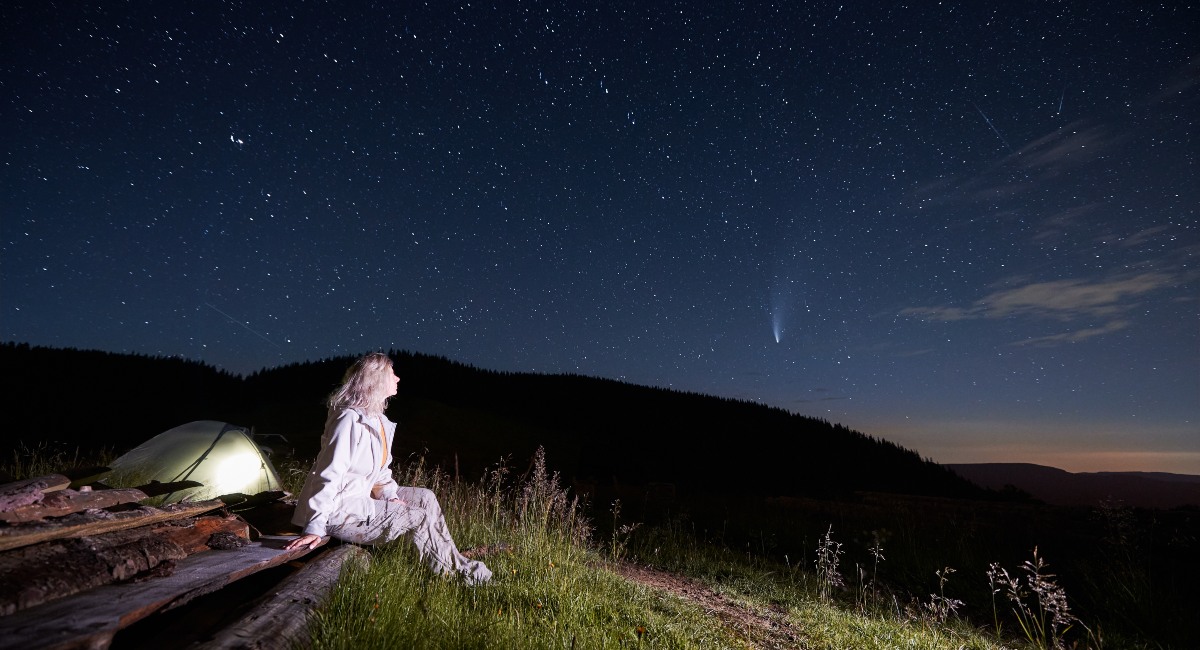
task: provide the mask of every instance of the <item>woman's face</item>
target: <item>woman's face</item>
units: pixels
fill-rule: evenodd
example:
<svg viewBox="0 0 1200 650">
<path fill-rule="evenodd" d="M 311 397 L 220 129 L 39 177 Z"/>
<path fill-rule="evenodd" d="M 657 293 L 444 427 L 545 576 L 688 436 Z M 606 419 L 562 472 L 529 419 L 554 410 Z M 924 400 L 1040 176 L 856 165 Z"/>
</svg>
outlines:
<svg viewBox="0 0 1200 650">
<path fill-rule="evenodd" d="M 384 398 L 389 398 L 396 395 L 398 391 L 398 386 L 400 379 L 395 373 L 393 367 L 389 367 L 384 370 L 385 377 L 382 383 Z"/>
</svg>

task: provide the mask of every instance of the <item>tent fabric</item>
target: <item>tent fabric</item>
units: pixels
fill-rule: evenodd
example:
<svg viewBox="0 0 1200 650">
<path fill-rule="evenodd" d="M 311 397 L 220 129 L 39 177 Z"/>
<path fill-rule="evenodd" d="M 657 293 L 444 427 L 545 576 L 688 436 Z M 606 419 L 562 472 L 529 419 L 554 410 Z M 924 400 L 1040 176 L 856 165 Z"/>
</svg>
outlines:
<svg viewBox="0 0 1200 650">
<path fill-rule="evenodd" d="M 235 493 L 250 494 L 282 488 L 278 475 L 266 454 L 255 442 L 246 428 L 224 422 L 205 420 L 184 424 L 157 435 L 112 462 L 109 466 L 112 471 L 104 477 L 103 482 L 113 487 L 134 487 L 155 481 L 169 483 L 189 480 L 201 483 L 201 487 L 189 488 L 164 495 L 161 504 L 167 504 L 184 500 L 197 501 Z"/>
</svg>

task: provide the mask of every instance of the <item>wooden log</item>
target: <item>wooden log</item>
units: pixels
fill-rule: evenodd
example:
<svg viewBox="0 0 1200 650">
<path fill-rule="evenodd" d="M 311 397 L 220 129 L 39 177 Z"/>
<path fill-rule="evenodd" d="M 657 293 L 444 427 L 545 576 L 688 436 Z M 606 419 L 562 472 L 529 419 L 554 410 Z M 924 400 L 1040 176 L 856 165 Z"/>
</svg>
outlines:
<svg viewBox="0 0 1200 650">
<path fill-rule="evenodd" d="M 168 534 L 157 534 L 158 527 L 142 527 L 69 540 L 57 541 L 26 547 L 0 555 L 0 613 L 5 615 L 102 585 L 130 578 L 170 561 L 184 558 L 188 553 Z"/>
<path fill-rule="evenodd" d="M 7 512 L 42 501 L 45 493 L 52 492 L 66 488 L 72 482 L 65 476 L 57 474 L 37 477 L 0 485 L 0 512 Z"/>
<path fill-rule="evenodd" d="M 112 582 L 109 568 L 99 555 L 87 551 L 85 544 L 79 540 L 72 540 L 62 545 L 51 547 L 28 547 L 5 554 L 0 561 L 0 615 L 7 616 L 17 611 L 38 605 L 54 599 L 56 593 L 71 594 Z"/>
<path fill-rule="evenodd" d="M 307 549 L 280 550 L 253 543 L 240 549 L 199 553 L 178 562 L 172 575 L 147 581 L 109 585 L 0 618 L 0 649 L 42 650 L 101 649 L 107 648 L 116 632 L 154 613 L 179 606 L 197 597 L 217 590 L 234 581 L 305 555 L 311 551 Z"/>
<path fill-rule="evenodd" d="M 196 518 L 192 524 L 185 526 L 179 525 L 158 527 L 155 532 L 159 535 L 167 537 L 182 548 L 188 555 L 208 550 L 215 547 L 211 542 L 214 535 L 231 535 L 242 541 L 240 545 L 244 545 L 250 541 L 249 525 L 237 516 L 208 516 Z"/>
<path fill-rule="evenodd" d="M 63 474 L 51 474 L 16 481 L 0 485 L 0 494 L 8 493 L 9 491 L 21 489 L 31 484 L 42 484 L 41 488 L 43 492 L 51 492 L 63 489 L 69 486 L 71 479 Z"/>
<path fill-rule="evenodd" d="M 6 615 L 130 577 L 155 567 L 166 561 L 182 559 L 187 554 L 168 538 L 160 538 L 141 530 L 141 535 L 131 536 L 129 531 L 118 531 L 107 536 L 58 541 L 15 550 L 0 556 L 0 615 Z"/>
<path fill-rule="evenodd" d="M 223 503 L 219 499 L 200 502 L 174 504 L 158 508 L 141 506 L 133 510 L 114 513 L 102 510 L 73 514 L 53 521 L 4 527 L 0 525 L 0 551 L 5 551 L 51 540 L 75 538 L 148 525 L 165 521 L 193 517 L 223 507 Z"/>
<path fill-rule="evenodd" d="M 285 650 L 307 645 L 311 615 L 315 608 L 322 603 L 338 579 L 344 566 L 368 562 L 369 554 L 359 546 L 343 545 L 321 554 L 279 583 L 269 595 L 238 620 L 223 628 L 209 639 L 191 646 L 192 650 Z"/>
<path fill-rule="evenodd" d="M 238 541 L 234 546 L 248 544 L 249 527 L 237 517 L 212 516 L 112 532 L 104 535 L 48 543 L 21 548 L 0 556 L 0 615 L 9 615 L 17 611 L 69 596 L 98 586 L 136 577 L 154 569 L 168 573 L 174 565 L 170 562 L 212 548 L 214 536 L 225 535 Z"/>
<path fill-rule="evenodd" d="M 43 488 L 46 487 L 44 483 L 33 483 L 14 489 L 7 489 L 4 494 L 0 494 L 0 512 L 7 512 L 17 508 L 33 504 L 41 501 L 44 495 Z"/>
<path fill-rule="evenodd" d="M 47 517 L 61 516 L 89 509 L 98 509 L 120 504 L 137 502 L 147 498 L 146 494 L 139 490 L 130 488 L 88 491 L 79 491 L 64 489 L 50 494 L 37 503 L 19 507 L 9 511 L 0 512 L 0 521 L 11 523 L 21 523 L 41 520 Z"/>
</svg>

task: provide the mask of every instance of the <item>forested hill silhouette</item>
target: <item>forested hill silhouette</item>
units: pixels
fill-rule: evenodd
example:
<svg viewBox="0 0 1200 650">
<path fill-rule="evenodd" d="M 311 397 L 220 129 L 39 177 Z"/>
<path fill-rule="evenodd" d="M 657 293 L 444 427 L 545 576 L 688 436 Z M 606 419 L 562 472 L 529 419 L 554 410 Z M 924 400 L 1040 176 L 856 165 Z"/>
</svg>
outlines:
<svg viewBox="0 0 1200 650">
<path fill-rule="evenodd" d="M 0 449 L 9 456 L 19 446 L 55 445 L 87 449 L 106 448 L 124 451 L 165 430 L 193 420 L 210 419 L 235 422 L 245 412 L 239 409 L 242 379 L 201 363 L 179 359 L 72 349 L 33 347 L 24 344 L 0 343 L 0 365 L 3 381 L 0 394 L 7 422 L 0 438 Z"/>
<path fill-rule="evenodd" d="M 420 454 L 451 471 L 477 476 L 506 457 L 519 472 L 539 445 L 545 448 L 550 465 L 569 480 L 644 485 L 661 482 L 692 493 L 783 495 L 831 495 L 867 491 L 978 498 L 992 494 L 912 451 L 829 422 L 758 404 L 581 376 L 494 372 L 429 355 L 391 351 L 402 381 L 388 414 L 402 424 L 395 450 L 398 456 Z M 323 398 L 337 385 L 352 356 L 292 364 L 239 377 L 200 363 L 171 358 L 37 347 L 10 343 L 0 345 L 6 413 L 15 414 L 2 441 L 7 454 L 19 444 L 47 443 L 127 449 L 164 430 L 192 420 L 215 419 L 254 427 L 255 433 L 281 435 L 299 456 L 315 456 L 324 417 Z"/>
</svg>

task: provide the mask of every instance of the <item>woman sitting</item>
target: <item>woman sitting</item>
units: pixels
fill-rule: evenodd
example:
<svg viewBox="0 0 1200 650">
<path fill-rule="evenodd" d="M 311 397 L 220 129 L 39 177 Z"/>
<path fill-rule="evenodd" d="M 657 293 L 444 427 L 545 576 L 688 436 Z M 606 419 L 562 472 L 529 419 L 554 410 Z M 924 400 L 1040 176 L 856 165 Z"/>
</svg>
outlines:
<svg viewBox="0 0 1200 650">
<path fill-rule="evenodd" d="M 397 425 L 383 415 L 387 401 L 396 394 L 399 381 L 390 358 L 383 353 L 371 353 L 357 360 L 347 371 L 342 384 L 328 399 L 328 413 L 322 438 L 322 448 L 298 498 L 293 523 L 303 527 L 304 534 L 288 544 L 287 549 L 314 548 L 327 536 L 358 544 L 381 544 L 407 534 L 415 544 L 420 556 L 437 573 L 462 575 L 469 584 L 483 583 L 491 579 L 491 572 L 482 562 L 470 560 L 460 553 L 450 535 L 439 503 L 434 493 L 428 489 L 396 485 L 390 467 L 390 450 Z"/>
</svg>

